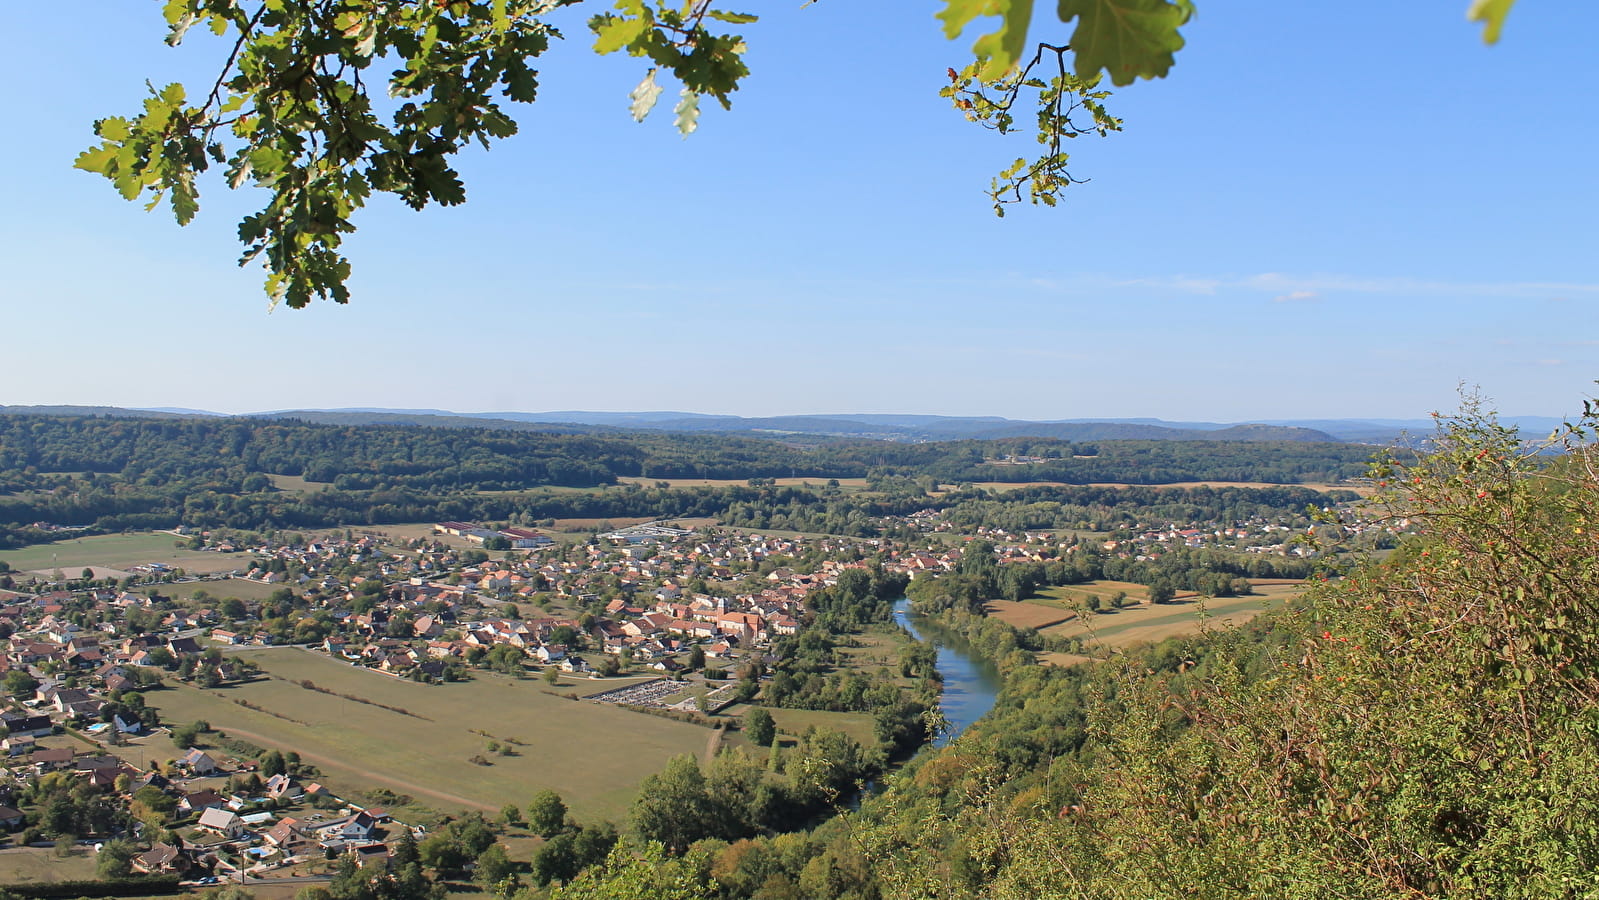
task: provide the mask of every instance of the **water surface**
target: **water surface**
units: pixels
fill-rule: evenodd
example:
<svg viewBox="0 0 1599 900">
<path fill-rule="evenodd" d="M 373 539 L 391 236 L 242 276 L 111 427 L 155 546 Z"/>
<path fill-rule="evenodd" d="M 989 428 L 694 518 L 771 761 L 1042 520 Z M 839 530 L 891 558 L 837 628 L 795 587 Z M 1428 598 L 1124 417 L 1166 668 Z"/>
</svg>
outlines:
<svg viewBox="0 0 1599 900">
<path fill-rule="evenodd" d="M 962 637 L 927 619 L 911 614 L 909 599 L 900 599 L 894 606 L 894 620 L 915 638 L 932 642 L 938 648 L 936 668 L 943 677 L 943 690 L 939 704 L 950 728 L 934 742 L 934 746 L 943 746 L 988 712 L 994 705 L 1002 680 L 996 667 L 975 655 Z"/>
</svg>

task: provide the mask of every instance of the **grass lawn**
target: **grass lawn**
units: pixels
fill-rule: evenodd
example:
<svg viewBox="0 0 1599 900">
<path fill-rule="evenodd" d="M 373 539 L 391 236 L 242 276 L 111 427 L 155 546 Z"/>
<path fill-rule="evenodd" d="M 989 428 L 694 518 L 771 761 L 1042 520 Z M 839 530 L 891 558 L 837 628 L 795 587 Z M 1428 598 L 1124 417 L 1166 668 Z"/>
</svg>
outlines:
<svg viewBox="0 0 1599 900">
<path fill-rule="evenodd" d="M 563 695 L 573 693 L 584 698 L 609 691 L 660 679 L 660 674 L 646 674 L 597 680 L 591 679 L 585 676 L 576 677 L 563 673 L 554 688 L 550 688 L 539 678 L 539 688 Z"/>
<path fill-rule="evenodd" d="M 799 736 L 809 727 L 839 731 L 849 735 L 866 747 L 875 746 L 877 742 L 873 717 L 866 713 L 768 708 L 780 733 Z"/>
<path fill-rule="evenodd" d="M 267 475 L 274 487 L 280 491 L 292 493 L 313 493 L 332 488 L 332 483 L 308 481 L 300 476 L 278 475 Z"/>
<path fill-rule="evenodd" d="M 0 559 L 16 570 L 49 572 L 56 567 L 68 578 L 77 577 L 82 568 L 94 566 L 123 570 L 139 564 L 160 563 L 198 573 L 216 573 L 249 568 L 248 554 L 226 554 L 178 549 L 174 545 L 187 539 L 164 532 L 146 532 L 133 534 L 95 536 L 31 546 L 17 550 L 0 551 Z"/>
<path fill-rule="evenodd" d="M 599 517 L 578 518 L 562 518 L 554 519 L 554 524 L 547 527 L 547 530 L 562 532 L 582 532 L 593 531 L 603 524 L 608 523 L 612 529 L 620 529 L 657 520 L 652 517 L 613 517 L 609 518 Z"/>
<path fill-rule="evenodd" d="M 899 673 L 900 652 L 911 642 L 908 634 L 896 626 L 882 626 L 851 636 L 840 644 L 838 651 L 845 661 L 842 668 L 860 673 L 872 679 L 880 677 L 883 669 L 888 670 L 890 679 L 898 685 L 909 685 L 915 680 L 901 677 Z M 847 641 L 852 641 L 858 646 L 847 646 Z"/>
<path fill-rule="evenodd" d="M 848 535 L 818 532 L 808 532 L 769 528 L 762 528 L 739 526 L 727 526 L 728 531 L 741 534 L 756 535 L 767 538 L 776 538 L 801 540 L 806 539 L 843 538 L 855 539 Z"/>
<path fill-rule="evenodd" d="M 217 581 L 194 582 L 159 586 L 162 594 L 178 599 L 187 599 L 202 591 L 214 600 L 233 598 L 241 600 L 264 600 L 277 591 L 288 586 L 284 584 L 268 584 L 236 578 Z"/>
<path fill-rule="evenodd" d="M 524 803 L 540 788 L 559 790 L 579 817 L 622 819 L 638 784 L 674 754 L 702 752 L 709 732 L 702 727 L 595 703 L 570 700 L 546 691 L 543 681 L 480 674 L 475 682 L 438 686 L 421 685 L 351 666 L 298 648 L 254 648 L 242 652 L 275 678 L 211 692 L 185 685 L 149 696 L 166 721 L 181 723 L 202 719 L 233 736 L 267 747 L 296 751 L 328 776 L 322 780 L 335 790 L 383 788 L 412 796 L 418 804 L 451 813 L 472 808 L 495 813 L 507 802 Z M 371 701 L 363 704 L 298 686 L 306 678 L 319 687 Z M 487 751 L 490 739 L 514 748 L 515 755 L 502 756 Z M 407 715 L 369 704 L 379 703 L 411 712 Z M 243 699 L 259 709 L 242 707 L 233 701 Z M 490 762 L 485 766 L 468 761 L 475 756 Z"/>
<path fill-rule="evenodd" d="M 450 537 L 436 534 L 434 528 L 434 522 L 425 523 L 409 523 L 366 526 L 366 530 L 372 531 L 396 540 L 408 540 L 423 538 Z"/>
<path fill-rule="evenodd" d="M 52 848 L 24 848 L 0 850 L 0 884 L 6 885 L 93 879 L 97 878 L 95 853 L 91 847 L 75 846 L 63 858 Z"/>
</svg>

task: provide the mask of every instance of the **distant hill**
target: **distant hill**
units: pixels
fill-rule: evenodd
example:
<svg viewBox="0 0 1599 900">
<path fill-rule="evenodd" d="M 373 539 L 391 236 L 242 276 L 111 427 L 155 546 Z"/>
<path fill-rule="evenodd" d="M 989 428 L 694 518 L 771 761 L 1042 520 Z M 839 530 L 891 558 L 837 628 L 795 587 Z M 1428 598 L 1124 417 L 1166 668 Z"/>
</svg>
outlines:
<svg viewBox="0 0 1599 900">
<path fill-rule="evenodd" d="M 702 414 L 675 411 L 633 412 L 558 411 L 543 413 L 509 412 L 492 412 L 461 414 L 449 414 L 514 421 L 549 423 L 564 423 L 632 427 L 679 420 L 738 420 L 738 416 Z"/>
<path fill-rule="evenodd" d="M 39 405 L 37 406 L 0 406 L 0 415 L 34 415 L 133 418 L 187 418 L 199 415 L 210 415 L 205 413 L 189 413 L 158 409 L 133 409 L 101 406 Z"/>
<path fill-rule="evenodd" d="M 229 414 L 205 410 L 177 407 L 157 407 L 153 408 L 131 408 L 128 412 L 149 412 L 169 414 L 184 417 L 228 417 Z"/>
<path fill-rule="evenodd" d="M 1036 437 L 1080 442 L 1114 440 L 1172 440 L 1346 442 L 1384 444 L 1424 439 L 1434 432 L 1433 419 L 1335 419 L 1269 420 L 1251 423 L 1177 422 L 1146 417 L 1069 419 L 1046 421 L 1013 420 L 1001 417 L 854 413 L 753 417 L 670 411 L 608 412 L 601 411 L 505 412 L 458 413 L 440 409 L 359 408 L 278 410 L 246 414 L 245 418 L 292 419 L 321 424 L 360 425 L 406 425 L 455 428 L 482 428 L 562 434 L 614 434 L 629 431 L 732 434 L 753 437 L 808 437 L 923 442 Z M 0 406 L 0 414 L 157 418 L 225 417 L 221 413 L 174 407 L 131 409 L 113 406 Z M 1527 439 L 1538 439 L 1560 426 L 1562 419 L 1544 416 L 1502 416 L 1501 422 L 1519 426 Z"/>
<path fill-rule="evenodd" d="M 375 410 L 283 410 L 273 412 L 248 414 L 239 418 L 294 420 L 314 424 L 359 426 L 372 425 L 394 425 L 445 428 L 475 428 L 555 434 L 579 434 L 613 432 L 617 429 L 589 425 L 549 423 L 486 418 L 445 412 L 437 413 L 416 412 L 404 410 L 383 411 Z"/>
<path fill-rule="evenodd" d="M 993 417 L 956 417 L 927 415 L 855 414 L 749 417 L 662 412 L 620 413 L 553 412 L 549 413 L 470 414 L 473 418 L 493 415 L 505 420 L 604 424 L 616 427 L 689 433 L 697 432 L 806 435 L 904 441 L 938 441 L 1016 437 L 1036 437 L 1080 441 L 1103 440 L 1158 440 L 1339 441 L 1335 436 L 1313 429 L 1265 424 L 1229 425 L 1206 423 L 1163 423 L 1158 420 L 1034 422 Z"/>
<path fill-rule="evenodd" d="M 1252 424 L 1235 425 L 1204 430 L 1148 424 L 1105 422 L 1015 423 L 1000 427 L 988 427 L 961 434 L 960 438 L 991 439 L 1014 437 L 1031 437 L 1052 438 L 1077 442 L 1113 440 L 1182 440 L 1339 442 L 1335 437 L 1320 431 L 1296 427 Z"/>
</svg>

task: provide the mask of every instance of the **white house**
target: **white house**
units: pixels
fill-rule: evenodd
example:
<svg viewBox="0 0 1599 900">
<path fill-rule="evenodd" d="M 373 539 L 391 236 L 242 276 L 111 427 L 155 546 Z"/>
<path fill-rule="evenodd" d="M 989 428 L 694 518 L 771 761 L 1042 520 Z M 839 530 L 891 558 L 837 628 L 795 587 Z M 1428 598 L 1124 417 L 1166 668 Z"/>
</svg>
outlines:
<svg viewBox="0 0 1599 900">
<path fill-rule="evenodd" d="M 227 809 L 209 808 L 203 811 L 198 821 L 198 826 L 215 832 L 229 838 L 238 838 L 244 832 L 244 824 L 237 814 Z"/>
</svg>

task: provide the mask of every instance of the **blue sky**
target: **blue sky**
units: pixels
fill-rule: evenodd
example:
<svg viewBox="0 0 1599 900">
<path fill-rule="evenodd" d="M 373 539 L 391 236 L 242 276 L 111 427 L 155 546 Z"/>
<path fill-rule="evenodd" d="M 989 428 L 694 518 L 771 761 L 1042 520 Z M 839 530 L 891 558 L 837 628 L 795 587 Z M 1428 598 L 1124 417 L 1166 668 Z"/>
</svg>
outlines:
<svg viewBox="0 0 1599 900">
<path fill-rule="evenodd" d="M 12 39 L 0 61 L 10 138 L 0 143 L 0 304 L 7 326 L 0 403 L 199 407 L 227 412 L 300 407 L 385 406 L 465 410 L 664 409 L 743 414 L 905 412 L 1045 418 L 1143 416 L 1212 421 L 1355 416 L 1415 417 L 1455 406 L 1457 385 L 1476 384 L 1507 413 L 1560 415 L 1576 410 L 1599 376 L 1599 166 L 1591 28 L 1574 4 L 1520 4 L 1497 47 L 1484 47 L 1461 1 L 1316 4 L 1202 1 L 1171 78 L 1118 91 L 1108 102 L 1126 132 L 1073 144 L 1074 172 L 1090 178 L 1059 209 L 1018 208 L 997 220 L 982 192 L 994 172 L 1030 147 L 969 126 L 935 93 L 976 35 L 945 41 L 932 2 L 747 4 L 764 19 L 745 29 L 753 72 L 729 113 L 709 111 L 690 140 L 678 139 L 666 107 L 640 126 L 627 117 L 627 94 L 644 70 L 637 60 L 589 53 L 584 5 L 560 12 L 568 39 L 543 60 L 541 101 L 515 110 L 523 132 L 492 151 L 465 154 L 468 205 L 416 214 L 387 199 L 373 203 L 346 247 L 356 269 L 353 303 L 268 312 L 258 268 L 237 269 L 234 227 L 256 198 L 206 184 L 199 219 L 186 229 L 118 198 L 104 180 L 69 168 L 96 118 L 135 109 L 145 80 L 207 82 L 216 47 L 165 47 L 159 2 L 78 0 L 69 28 L 58 4 L 25 4 L 7 12 Z"/>
</svg>

